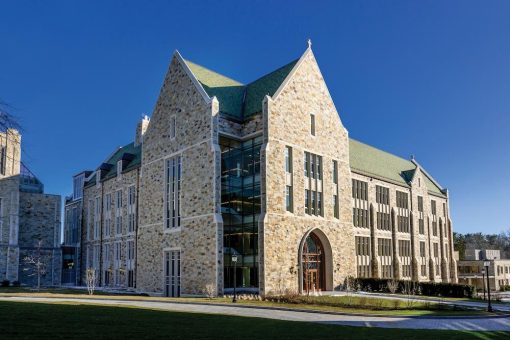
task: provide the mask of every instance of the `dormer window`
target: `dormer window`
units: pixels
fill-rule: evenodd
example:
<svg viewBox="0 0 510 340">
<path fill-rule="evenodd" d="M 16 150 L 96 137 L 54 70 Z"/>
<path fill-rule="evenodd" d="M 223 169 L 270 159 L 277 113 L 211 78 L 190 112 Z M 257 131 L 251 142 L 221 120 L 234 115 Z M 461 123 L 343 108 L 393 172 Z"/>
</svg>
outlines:
<svg viewBox="0 0 510 340">
<path fill-rule="evenodd" d="M 83 194 L 84 175 L 80 175 L 80 176 L 75 177 L 73 181 L 73 200 L 80 199 L 82 198 Z"/>
<path fill-rule="evenodd" d="M 119 160 L 117 163 L 117 177 L 120 177 L 123 169 L 122 168 L 122 160 Z"/>
</svg>

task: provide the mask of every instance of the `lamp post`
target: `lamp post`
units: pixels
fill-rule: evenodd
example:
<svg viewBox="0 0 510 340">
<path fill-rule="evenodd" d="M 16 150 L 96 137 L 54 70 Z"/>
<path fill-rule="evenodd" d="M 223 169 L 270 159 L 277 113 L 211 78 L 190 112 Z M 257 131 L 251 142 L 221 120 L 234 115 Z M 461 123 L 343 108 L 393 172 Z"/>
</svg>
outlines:
<svg viewBox="0 0 510 340">
<path fill-rule="evenodd" d="M 492 309 L 490 295 L 490 286 L 489 275 L 489 271 L 490 261 L 484 261 L 484 265 L 486 269 L 487 285 L 488 306 L 488 312 L 492 312 L 493 311 Z"/>
<path fill-rule="evenodd" d="M 236 295 L 236 269 L 237 259 L 237 255 L 233 254 L 231 258 L 231 260 L 234 264 L 234 294 L 232 302 L 235 303 L 236 303 L 237 300 Z"/>
<path fill-rule="evenodd" d="M 485 287 L 485 268 L 482 268 L 481 273 L 482 271 L 482 279 L 483 295 L 483 300 L 487 299 L 486 298 Z"/>
</svg>

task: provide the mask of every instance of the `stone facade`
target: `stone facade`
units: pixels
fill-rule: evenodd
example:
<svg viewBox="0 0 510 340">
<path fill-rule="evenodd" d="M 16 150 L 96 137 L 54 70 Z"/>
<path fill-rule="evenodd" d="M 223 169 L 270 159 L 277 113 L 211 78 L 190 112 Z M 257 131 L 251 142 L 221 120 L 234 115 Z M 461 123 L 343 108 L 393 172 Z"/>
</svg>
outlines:
<svg viewBox="0 0 510 340">
<path fill-rule="evenodd" d="M 61 272 L 60 226 L 61 196 L 44 194 L 42 184 L 21 162 L 21 135 L 15 130 L 9 129 L 0 135 L 0 280 L 18 281 L 23 285 L 36 285 L 37 277 L 34 266 L 25 263 L 24 259 L 28 256 L 38 257 L 44 264 L 47 273 L 41 276 L 41 284 L 45 286 L 60 286 Z"/>
<path fill-rule="evenodd" d="M 311 287 L 323 290 L 340 289 L 349 275 L 383 277 L 382 266 L 391 266 L 390 278 L 426 281 L 456 282 L 456 265 L 453 256 L 452 230 L 448 207 L 448 194 L 416 162 L 406 161 L 406 169 L 391 169 L 403 178 L 408 172 L 413 174 L 410 179 L 395 181 L 377 174 L 352 168 L 350 139 L 333 102 L 310 46 L 300 59 L 246 86 L 186 61 L 176 52 L 171 61 L 150 121 L 145 118 L 138 126 L 134 145 L 141 147 L 139 166 L 132 166 L 119 177 L 98 178 L 103 172 L 111 173 L 112 161 L 102 165 L 86 179 L 83 198 L 82 253 L 82 268 L 93 267 L 97 269 L 101 285 L 106 285 L 104 272 L 112 255 L 105 253 L 108 242 L 136 242 L 134 287 L 137 291 L 157 295 L 201 295 L 212 288 L 217 295 L 229 292 L 236 278 L 242 281 L 240 288 L 267 294 L 289 291 L 303 292 Z M 135 232 L 104 238 L 106 194 L 135 185 L 137 207 Z M 353 179 L 367 183 L 366 226 L 355 226 L 353 215 Z M 377 228 L 376 184 L 389 189 L 388 213 L 391 217 L 391 228 L 384 230 Z M 406 192 L 409 230 L 402 232 L 397 228 L 402 212 L 397 203 L 396 192 Z M 378 254 L 378 238 L 390 238 L 393 244 L 388 264 L 382 264 Z M 229 141 L 241 146 L 238 161 L 227 159 Z M 365 254 L 358 254 L 357 240 L 361 237 L 368 241 Z M 409 245 L 409 254 L 400 254 L 400 240 Z M 253 149 L 241 147 L 254 140 L 263 142 Z M 255 229 L 247 232 L 245 220 L 255 220 Z M 316 262 L 310 264 L 313 247 L 317 247 Z M 423 201 L 424 211 L 417 210 L 419 196 Z M 241 250 L 254 243 L 256 249 L 248 252 Z M 240 183 L 240 193 L 236 193 L 232 183 Z M 431 255 L 433 244 L 437 244 L 437 256 Z M 432 199 L 437 206 L 433 215 L 430 206 Z M 94 220 L 95 202 L 101 206 Z M 235 266 L 233 259 L 239 259 L 241 268 Z M 248 184 L 253 192 L 243 193 Z M 122 266 L 129 261 L 122 255 Z M 424 220 L 423 227 L 417 226 L 420 219 Z"/>
</svg>

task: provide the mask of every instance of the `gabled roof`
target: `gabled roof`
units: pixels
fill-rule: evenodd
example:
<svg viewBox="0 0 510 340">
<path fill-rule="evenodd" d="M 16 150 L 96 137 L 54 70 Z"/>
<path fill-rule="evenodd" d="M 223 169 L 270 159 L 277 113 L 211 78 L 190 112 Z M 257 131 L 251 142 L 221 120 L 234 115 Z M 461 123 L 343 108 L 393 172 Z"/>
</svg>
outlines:
<svg viewBox="0 0 510 340">
<path fill-rule="evenodd" d="M 130 159 L 123 170 L 123 172 L 126 172 L 136 168 L 141 165 L 141 145 L 135 146 L 133 141 L 125 146 L 117 148 L 97 169 L 101 168 L 104 169 L 109 169 L 102 175 L 101 181 L 107 180 L 107 179 L 115 177 L 117 174 L 117 162 L 122 159 Z M 89 186 L 95 184 L 96 180 L 96 173 L 86 182 L 85 186 Z"/>
<path fill-rule="evenodd" d="M 219 102 L 221 112 L 234 118 L 242 120 L 262 111 L 262 101 L 266 95 L 272 96 L 277 90 L 292 70 L 298 60 L 295 60 L 288 64 L 246 85 L 185 59 L 185 63 L 210 97 L 216 96 Z"/>
<path fill-rule="evenodd" d="M 350 165 L 353 172 L 359 173 L 368 176 L 382 179 L 400 185 L 409 187 L 409 183 L 412 179 L 416 170 L 418 169 L 417 165 L 413 162 L 378 149 L 353 139 L 350 139 Z M 435 184 L 429 177 L 425 171 L 420 170 L 425 179 L 425 183 L 429 192 L 438 195 L 445 197 L 443 189 Z"/>
</svg>

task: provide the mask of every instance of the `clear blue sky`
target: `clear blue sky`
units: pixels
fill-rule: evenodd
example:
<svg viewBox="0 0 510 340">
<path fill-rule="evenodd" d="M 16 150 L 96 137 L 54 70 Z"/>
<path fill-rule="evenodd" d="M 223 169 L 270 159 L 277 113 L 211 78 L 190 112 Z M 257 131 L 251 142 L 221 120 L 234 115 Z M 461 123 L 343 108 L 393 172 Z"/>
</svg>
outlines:
<svg viewBox="0 0 510 340">
<path fill-rule="evenodd" d="M 184 57 L 244 82 L 252 80 L 300 56 L 306 47 L 306 38 L 312 38 L 314 51 L 344 124 L 352 137 L 404 157 L 412 154 L 444 186 L 450 189 L 454 230 L 461 232 L 498 232 L 509 229 L 510 193 L 510 1 L 233 1 L 217 1 L 175 4 L 165 1 L 12 1 L 0 3 L 0 98 L 12 105 L 23 126 L 24 161 L 45 184 L 47 192 L 65 195 L 71 193 L 71 176 L 83 169 L 93 169 L 117 146 L 129 143 L 134 137 L 135 126 L 142 113 L 151 113 L 172 53 L 177 48 Z"/>
</svg>

